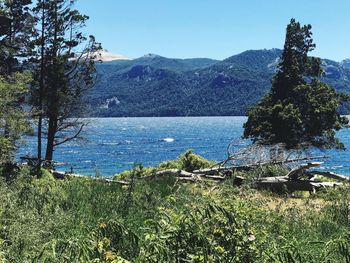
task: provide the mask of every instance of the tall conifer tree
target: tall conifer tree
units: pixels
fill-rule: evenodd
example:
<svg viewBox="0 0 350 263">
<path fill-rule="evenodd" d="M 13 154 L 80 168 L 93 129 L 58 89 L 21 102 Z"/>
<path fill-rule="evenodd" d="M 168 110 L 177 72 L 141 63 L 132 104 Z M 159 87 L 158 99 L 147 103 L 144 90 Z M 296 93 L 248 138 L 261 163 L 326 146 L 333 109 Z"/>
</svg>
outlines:
<svg viewBox="0 0 350 263">
<path fill-rule="evenodd" d="M 343 148 L 344 146 L 335 136 L 335 132 L 340 129 L 348 126 L 348 119 L 337 112 L 337 109 L 342 102 L 346 101 L 347 96 L 341 93 L 337 93 L 334 88 L 320 81 L 319 78 L 322 73 L 321 63 L 319 58 L 309 57 L 308 52 L 312 51 L 315 47 L 312 38 L 311 25 L 306 25 L 302 26 L 293 19 L 292 19 L 286 30 L 286 38 L 284 48 L 277 72 L 273 79 L 271 91 L 259 102 L 248 111 L 248 120 L 244 125 L 244 138 L 250 138 L 255 142 L 265 144 L 274 144 L 281 143 L 285 144 L 287 148 L 296 148 L 304 146 L 329 147 Z"/>
<path fill-rule="evenodd" d="M 79 11 L 74 9 L 75 0 L 38 0 L 36 7 L 34 9 L 38 23 L 38 33 L 36 41 L 37 57 L 37 70 L 36 74 L 37 86 L 33 93 L 37 99 L 34 101 L 39 111 L 38 134 L 38 158 L 41 159 L 41 134 L 44 131 L 47 137 L 45 159 L 50 162 L 53 158 L 54 148 L 59 145 L 75 138 L 79 135 L 85 124 L 79 117 L 83 106 L 81 100 L 84 92 L 94 84 L 95 74 L 94 54 L 100 49 L 93 36 L 86 38 L 81 31 L 88 17 L 79 13 Z"/>
<path fill-rule="evenodd" d="M 0 2 L 0 163 L 8 163 L 12 161 L 18 142 L 22 134 L 30 130 L 28 119 L 28 114 L 24 112 L 22 105 L 27 92 L 27 88 L 30 78 L 30 74 L 22 72 L 26 61 L 31 52 L 30 41 L 33 31 L 33 18 L 29 10 L 30 0 L 5 0 Z"/>
</svg>

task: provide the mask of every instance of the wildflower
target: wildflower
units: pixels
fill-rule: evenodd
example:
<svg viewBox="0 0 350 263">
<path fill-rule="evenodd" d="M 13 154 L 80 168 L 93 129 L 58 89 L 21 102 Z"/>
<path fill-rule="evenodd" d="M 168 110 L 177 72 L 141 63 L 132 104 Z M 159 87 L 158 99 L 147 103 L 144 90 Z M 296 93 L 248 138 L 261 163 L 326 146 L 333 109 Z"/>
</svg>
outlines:
<svg viewBox="0 0 350 263">
<path fill-rule="evenodd" d="M 102 222 L 99 226 L 99 228 L 104 229 L 107 227 L 107 224 L 103 223 Z"/>
<path fill-rule="evenodd" d="M 105 256 L 106 260 L 113 260 L 115 258 L 113 252 L 109 250 L 110 251 L 107 251 L 105 252 Z"/>
</svg>

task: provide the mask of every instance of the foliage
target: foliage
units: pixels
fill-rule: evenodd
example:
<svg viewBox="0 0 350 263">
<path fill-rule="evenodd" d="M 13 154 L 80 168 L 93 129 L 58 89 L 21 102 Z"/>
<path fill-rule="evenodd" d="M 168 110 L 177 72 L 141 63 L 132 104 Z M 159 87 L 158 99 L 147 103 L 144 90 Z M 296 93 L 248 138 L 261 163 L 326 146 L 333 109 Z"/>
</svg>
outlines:
<svg viewBox="0 0 350 263">
<path fill-rule="evenodd" d="M 158 171 L 168 169 L 177 169 L 186 171 L 191 172 L 198 169 L 209 168 L 216 164 L 215 162 L 208 160 L 201 156 L 193 153 L 192 150 L 187 150 L 184 154 L 180 155 L 178 159 L 170 161 L 166 161 L 161 163 L 156 167 L 145 167 L 140 164 L 136 164 L 132 170 L 128 170 L 121 173 L 115 175 L 115 178 L 121 180 L 132 177 L 132 175 L 139 177 L 151 174 Z"/>
<path fill-rule="evenodd" d="M 285 143 L 287 148 L 296 148 L 304 144 L 312 145 L 318 147 L 336 147 L 341 148 L 345 146 L 335 137 L 335 132 L 347 126 L 349 120 L 336 112 L 338 108 L 347 98 L 346 94 L 338 93 L 330 86 L 318 80 L 322 72 L 320 59 L 306 56 L 311 51 L 316 47 L 313 43 L 311 29 L 310 25 L 302 26 L 298 23 L 293 18 L 287 28 L 285 44 L 278 70 L 273 79 L 271 91 L 266 95 L 262 99 L 258 104 L 250 109 L 248 113 L 248 120 L 244 125 L 244 138 L 252 138 L 254 142 L 268 144 Z"/>
<path fill-rule="evenodd" d="M 191 149 L 189 150 L 188 150 L 177 159 L 178 160 L 172 161 L 164 162 L 159 165 L 159 168 L 164 169 L 174 169 L 172 168 L 184 170 L 190 172 L 194 171 L 199 169 L 208 168 L 214 165 L 216 163 L 215 162 L 207 160 L 201 156 L 194 154 Z"/>
<path fill-rule="evenodd" d="M 46 154 L 45 159 L 49 161 L 53 159 L 54 148 L 61 144 L 78 137 L 85 124 L 78 118 L 83 110 L 81 99 L 85 91 L 93 86 L 95 77 L 95 65 L 94 61 L 96 53 L 100 48 L 93 36 L 86 37 L 81 31 L 89 17 L 79 13 L 74 7 L 75 0 L 57 0 L 53 1 L 43 0 L 37 1 L 32 11 L 35 16 L 35 37 L 32 43 L 35 56 L 31 59 L 30 64 L 33 69 L 35 80 L 32 86 L 32 103 L 38 112 L 38 159 L 41 159 L 41 134 L 47 133 Z M 47 123 L 42 121 L 47 120 Z"/>
<path fill-rule="evenodd" d="M 23 66 L 26 62 L 24 58 L 30 53 L 29 40 L 31 36 L 31 29 L 32 21 L 31 16 L 28 10 L 28 6 L 31 1 L 27 0 L 19 0 L 15 1 L 0 1 L 0 58 L 0 165 L 4 163 L 11 163 L 14 153 L 18 145 L 19 140 L 24 133 L 29 131 L 28 116 L 24 111 L 22 106 L 27 90 L 27 86 L 30 80 L 30 75 L 22 72 Z"/>
<path fill-rule="evenodd" d="M 209 161 L 201 156 L 194 154 L 193 154 L 192 150 L 189 150 L 184 153 L 184 154 L 180 156 L 179 161 L 181 165 L 181 169 L 186 170 L 184 171 L 192 172 L 192 171 L 204 168 L 208 168 L 214 165 L 215 163 L 211 161 Z"/>
<path fill-rule="evenodd" d="M 160 57 L 153 58 L 149 57 L 127 61 L 116 61 L 96 64 L 98 79 L 95 87 L 88 92 L 84 98 L 90 107 L 90 111 L 87 116 L 117 117 L 122 116 L 224 116 L 235 115 L 242 116 L 246 114 L 248 108 L 256 103 L 271 87 L 271 80 L 276 70 L 282 51 L 278 49 L 270 50 L 250 50 L 221 61 L 213 61 L 209 64 L 198 61 L 203 66 L 199 67 L 183 60 Z M 319 78 L 326 83 L 335 87 L 337 91 L 349 94 L 350 80 L 350 70 L 340 63 L 329 60 L 322 60 L 322 67 L 326 73 Z M 344 114 L 350 112 L 350 101 L 341 106 L 340 112 Z M 149 99 L 144 100 L 144 94 L 149 94 Z"/>
<path fill-rule="evenodd" d="M 14 157 L 14 153 L 18 146 L 19 141 L 24 133 L 31 131 L 28 120 L 28 114 L 26 114 L 22 108 L 17 105 L 19 98 L 23 99 L 28 90 L 27 85 L 30 79 L 28 75 L 23 73 L 15 73 L 13 76 L 5 78 L 0 76 L 0 147 L 0 164 L 11 162 Z"/>
<path fill-rule="evenodd" d="M 30 0 L 2 0 L 0 3 L 1 31 L 0 29 L 0 74 L 6 76 L 22 70 L 27 61 L 26 60 L 31 53 L 30 39 L 33 35 L 33 18 L 30 12 L 29 7 L 32 1 Z"/>
<path fill-rule="evenodd" d="M 116 183 L 108 183 L 87 178 L 74 178 L 56 181 L 48 171 L 44 170 L 42 178 L 32 177 L 28 168 L 24 166 L 13 180 L 9 181 L 0 176 L 0 258 L 6 262 L 186 262 L 342 262 L 346 262 L 350 254 L 350 237 L 349 218 L 350 192 L 348 188 L 339 188 L 313 197 L 301 199 L 288 199 L 250 189 L 243 190 L 233 187 L 229 181 L 214 189 L 210 186 L 187 184 L 175 184 L 175 180 L 160 178 L 149 181 L 137 180 L 131 193 L 132 198 L 126 214 L 124 201 L 130 194 L 129 189 Z M 271 168 L 271 173 L 278 173 L 278 168 Z"/>
</svg>

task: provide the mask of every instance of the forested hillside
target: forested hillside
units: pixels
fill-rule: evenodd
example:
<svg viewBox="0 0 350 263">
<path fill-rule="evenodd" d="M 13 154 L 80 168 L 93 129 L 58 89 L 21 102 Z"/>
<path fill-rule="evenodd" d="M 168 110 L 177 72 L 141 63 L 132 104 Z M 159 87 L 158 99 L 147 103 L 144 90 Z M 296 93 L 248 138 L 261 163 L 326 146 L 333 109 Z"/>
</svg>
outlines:
<svg viewBox="0 0 350 263">
<path fill-rule="evenodd" d="M 276 68 L 282 50 L 276 49 L 269 50 L 250 50 L 228 58 L 222 61 L 201 58 L 195 59 L 172 59 L 150 54 L 134 60 L 121 60 L 98 64 L 98 81 L 94 89 L 90 91 L 86 98 L 90 108 L 88 115 L 97 116 L 207 116 L 234 115 L 245 115 L 247 108 L 257 102 L 260 97 L 271 87 L 271 80 Z M 347 60 L 340 63 L 325 59 L 321 62 L 325 72 L 323 81 L 334 86 L 337 90 L 350 94 L 350 69 Z M 340 109 L 342 113 L 350 113 L 350 105 L 348 102 Z"/>
</svg>

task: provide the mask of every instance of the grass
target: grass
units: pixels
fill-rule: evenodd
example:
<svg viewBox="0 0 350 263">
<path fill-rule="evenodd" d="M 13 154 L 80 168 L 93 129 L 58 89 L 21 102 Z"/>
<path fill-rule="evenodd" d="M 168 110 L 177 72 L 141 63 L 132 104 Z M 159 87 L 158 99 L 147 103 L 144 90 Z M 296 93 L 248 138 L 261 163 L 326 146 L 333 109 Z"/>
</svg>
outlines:
<svg viewBox="0 0 350 263">
<path fill-rule="evenodd" d="M 40 179 L 31 176 L 28 167 L 23 167 L 20 171 L 10 176 L 0 178 L 0 262 L 250 262 L 350 262 L 350 191 L 346 188 L 340 188 L 321 193 L 315 196 L 304 196 L 299 194 L 297 198 L 290 198 L 268 192 L 254 190 L 246 186 L 242 188 L 235 187 L 228 181 L 218 186 L 177 183 L 173 177 L 163 177 L 149 181 L 137 180 L 131 185 L 127 186 L 82 178 L 72 178 L 64 180 L 55 180 L 49 172 L 45 171 Z M 128 173 L 136 178 L 144 171 L 139 167 Z M 257 175 L 262 171 L 255 171 Z"/>
</svg>

